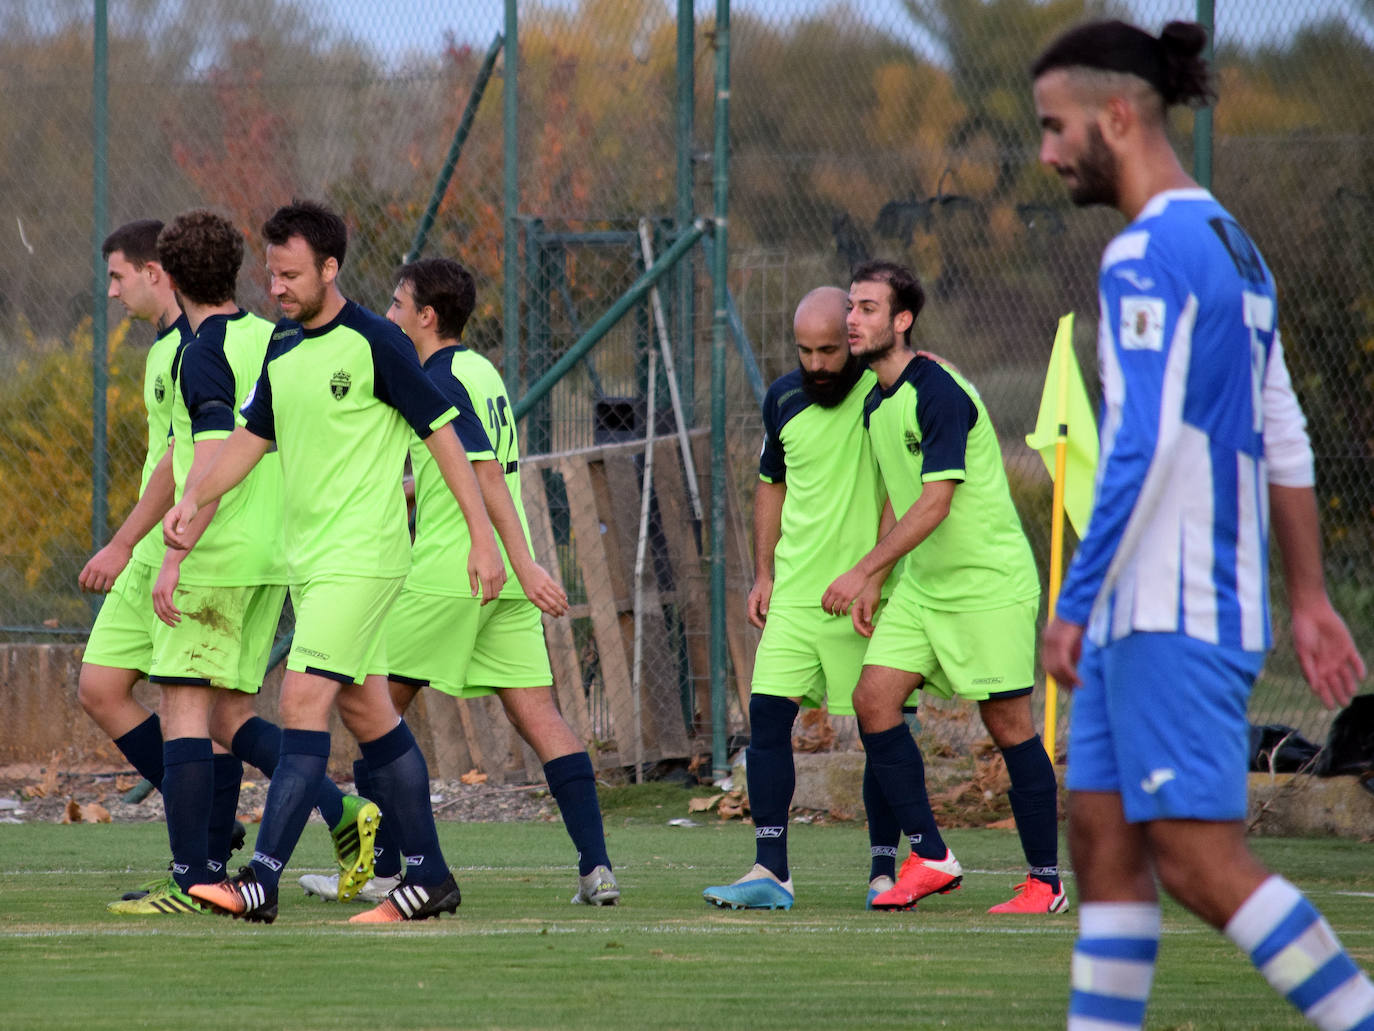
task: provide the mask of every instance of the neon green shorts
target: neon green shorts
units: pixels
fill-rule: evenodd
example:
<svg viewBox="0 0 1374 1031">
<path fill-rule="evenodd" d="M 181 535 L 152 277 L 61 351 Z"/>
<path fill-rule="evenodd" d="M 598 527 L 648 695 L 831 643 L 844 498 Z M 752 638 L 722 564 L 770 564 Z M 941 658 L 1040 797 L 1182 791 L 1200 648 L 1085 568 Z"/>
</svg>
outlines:
<svg viewBox="0 0 1374 1031">
<path fill-rule="evenodd" d="M 433 595 L 405 589 L 389 614 L 385 627 L 385 646 L 391 678 L 415 686 L 429 686 L 463 699 L 492 694 L 496 689 L 549 687 L 553 680 L 539 609 L 525 597 L 499 598 L 484 606 L 470 597 Z"/>
<path fill-rule="evenodd" d="M 84 663 L 147 673 L 152 662 L 154 625 L 161 625 L 153 609 L 151 592 L 158 571 L 157 567 L 132 559 L 118 577 L 103 602 L 94 622 L 82 659 Z"/>
<path fill-rule="evenodd" d="M 903 579 L 895 590 L 869 644 L 863 664 L 886 667 L 920 674 L 924 679 L 923 689 L 941 697 L 981 701 L 992 697 L 1029 692 L 1034 685 L 1035 635 L 1038 597 L 989 611 L 949 612 L 925 608 L 907 588 L 910 581 Z"/>
<path fill-rule="evenodd" d="M 255 694 L 261 686 L 286 594 L 285 586 L 269 585 L 239 587 L 188 585 L 178 585 L 173 600 L 183 616 L 175 628 L 157 620 L 153 633 L 153 655 L 149 680 L 156 684 L 213 686 Z"/>
<path fill-rule="evenodd" d="M 387 614 L 401 590 L 405 577 L 381 578 L 329 575 L 291 586 L 291 595 L 296 621 L 293 643 L 287 662 L 287 670 L 320 675 L 344 684 L 361 682 L 369 675 L 385 675 L 388 671 L 382 629 Z"/>
<path fill-rule="evenodd" d="M 756 654 L 751 691 L 760 694 L 793 698 L 799 697 L 803 706 L 817 708 L 824 702 L 833 715 L 853 715 L 852 696 L 862 668 L 868 641 L 855 631 L 849 616 L 832 616 L 817 608 L 773 608 L 769 612 Z M 879 626 L 886 616 L 880 611 Z"/>
</svg>

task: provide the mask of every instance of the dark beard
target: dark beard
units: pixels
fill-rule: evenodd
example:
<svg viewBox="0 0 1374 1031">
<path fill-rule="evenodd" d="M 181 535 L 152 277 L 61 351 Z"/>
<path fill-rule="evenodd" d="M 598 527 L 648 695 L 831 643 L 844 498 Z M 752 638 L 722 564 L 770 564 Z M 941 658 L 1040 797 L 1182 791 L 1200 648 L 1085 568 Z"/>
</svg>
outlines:
<svg viewBox="0 0 1374 1031">
<path fill-rule="evenodd" d="M 1089 146 L 1087 151 L 1080 160 L 1076 169 L 1077 182 L 1070 191 L 1070 199 L 1077 206 L 1105 205 L 1115 207 L 1117 203 L 1117 164 L 1115 156 L 1107 146 L 1099 128 L 1093 124 L 1088 133 Z"/>
<path fill-rule="evenodd" d="M 818 377 L 801 367 L 802 387 L 807 396 L 813 403 L 826 408 L 833 408 L 843 402 L 862 374 L 864 366 L 855 355 L 851 354 L 848 358 L 844 367 L 837 373 Z"/>
</svg>

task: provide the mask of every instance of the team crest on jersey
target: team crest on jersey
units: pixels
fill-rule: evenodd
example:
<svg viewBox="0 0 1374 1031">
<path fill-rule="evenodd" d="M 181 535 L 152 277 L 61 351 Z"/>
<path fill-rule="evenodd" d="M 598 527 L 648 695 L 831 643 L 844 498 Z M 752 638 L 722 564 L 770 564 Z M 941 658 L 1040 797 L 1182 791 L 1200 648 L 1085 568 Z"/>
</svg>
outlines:
<svg viewBox="0 0 1374 1031">
<path fill-rule="evenodd" d="M 164 380 L 161 374 L 157 374 L 154 383 L 154 397 L 156 402 L 160 404 L 164 401 L 166 393 Z"/>
<path fill-rule="evenodd" d="M 921 440 L 913 430 L 907 429 L 904 434 L 904 442 L 907 449 L 912 455 L 919 455 L 921 452 Z"/>
<path fill-rule="evenodd" d="M 341 400 L 348 394 L 351 384 L 351 377 L 349 373 L 343 370 L 339 370 L 330 378 L 330 389 L 335 400 Z"/>
</svg>

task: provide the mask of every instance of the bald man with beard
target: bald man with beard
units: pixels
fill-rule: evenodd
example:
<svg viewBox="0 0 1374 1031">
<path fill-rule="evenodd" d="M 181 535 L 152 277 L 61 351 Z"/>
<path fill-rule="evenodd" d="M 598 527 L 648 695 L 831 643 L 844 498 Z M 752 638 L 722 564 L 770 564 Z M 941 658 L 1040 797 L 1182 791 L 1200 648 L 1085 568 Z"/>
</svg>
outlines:
<svg viewBox="0 0 1374 1031">
<path fill-rule="evenodd" d="M 732 884 L 709 887 L 703 893 L 708 902 L 729 909 L 790 909 L 795 900 L 787 853 L 787 821 L 796 780 L 790 733 L 800 706 L 827 707 L 831 713 L 853 715 L 851 696 L 861 669 L 867 642 L 847 617 L 827 615 L 819 603 L 826 586 L 872 548 L 884 515 L 886 496 L 863 422 L 864 400 L 877 378 L 850 354 L 846 336 L 847 293 L 838 287 L 820 287 L 805 295 L 796 309 L 793 328 L 799 366 L 770 385 L 763 404 L 764 438 L 754 505 L 755 581 L 747 603 L 749 621 L 763 631 L 756 658 L 749 708 L 751 739 L 746 754 L 749 801 L 755 826 L 756 862 L 750 871 Z M 870 873 L 870 895 L 892 885 L 899 831 L 885 804 L 868 814 L 874 865 Z M 886 574 L 873 577 L 864 588 L 873 610 L 878 604 Z M 869 776 L 865 774 L 865 802 L 869 801 Z"/>
</svg>

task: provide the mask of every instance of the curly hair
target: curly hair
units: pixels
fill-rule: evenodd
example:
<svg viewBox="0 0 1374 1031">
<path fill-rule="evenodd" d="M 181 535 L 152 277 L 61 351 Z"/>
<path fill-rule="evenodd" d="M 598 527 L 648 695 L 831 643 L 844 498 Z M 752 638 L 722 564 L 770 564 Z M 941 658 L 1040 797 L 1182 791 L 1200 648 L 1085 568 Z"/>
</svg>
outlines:
<svg viewBox="0 0 1374 1031">
<path fill-rule="evenodd" d="M 234 300 L 238 272 L 244 256 L 243 236 L 226 218 L 206 209 L 196 209 L 177 216 L 158 236 L 157 248 L 159 261 L 172 279 L 177 292 L 189 302 L 201 305 L 215 305 Z"/>
</svg>

